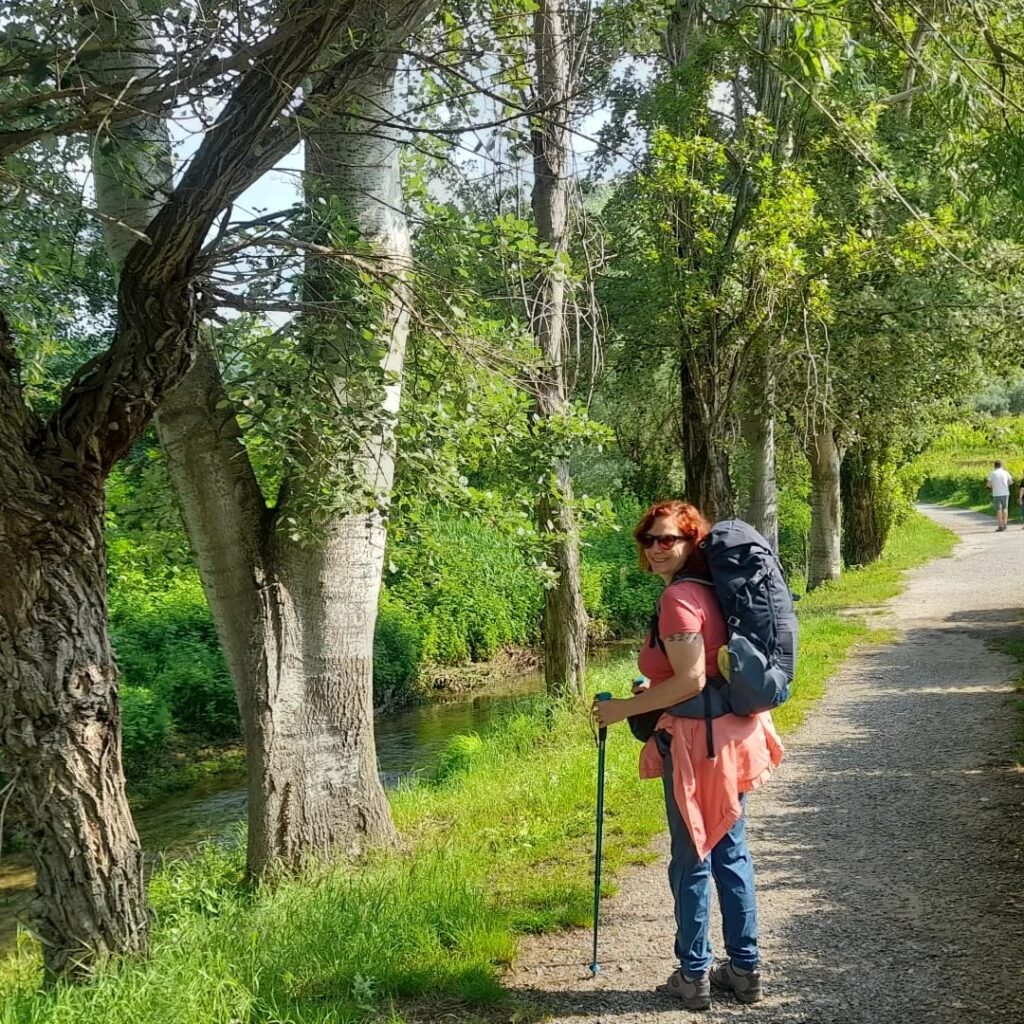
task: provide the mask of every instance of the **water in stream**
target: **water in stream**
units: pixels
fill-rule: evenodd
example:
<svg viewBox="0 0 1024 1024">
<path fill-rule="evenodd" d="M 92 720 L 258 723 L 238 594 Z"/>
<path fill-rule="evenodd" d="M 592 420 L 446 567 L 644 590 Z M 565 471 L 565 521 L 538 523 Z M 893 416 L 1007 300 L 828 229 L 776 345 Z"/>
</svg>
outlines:
<svg viewBox="0 0 1024 1024">
<path fill-rule="evenodd" d="M 499 709 L 517 698 L 543 689 L 542 676 L 535 671 L 493 679 L 487 686 L 452 701 L 430 703 L 376 718 L 375 734 L 379 768 L 386 787 L 411 774 L 430 771 L 451 736 L 484 729 Z M 245 816 L 246 801 L 244 773 L 234 772 L 207 778 L 188 791 L 161 801 L 133 815 L 150 867 L 162 857 L 184 856 L 201 842 L 234 832 Z M 19 919 L 24 919 L 35 879 L 27 858 L 21 853 L 5 856 L 0 864 L 0 949 L 11 946 Z"/>
</svg>

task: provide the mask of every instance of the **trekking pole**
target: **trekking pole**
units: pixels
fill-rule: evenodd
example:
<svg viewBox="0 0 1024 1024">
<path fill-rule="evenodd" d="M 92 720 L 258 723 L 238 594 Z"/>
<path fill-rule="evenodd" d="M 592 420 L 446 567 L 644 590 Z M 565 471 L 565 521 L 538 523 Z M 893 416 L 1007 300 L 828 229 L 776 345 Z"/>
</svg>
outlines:
<svg viewBox="0 0 1024 1024">
<path fill-rule="evenodd" d="M 601 870 L 604 803 L 604 785 L 607 727 L 601 727 L 598 732 L 598 774 L 597 791 L 594 887 L 593 959 L 590 965 L 591 972 L 594 977 L 600 970 L 598 959 L 598 936 L 601 889 Z M 596 695 L 596 701 L 612 700 L 612 693 L 602 692 Z"/>
</svg>

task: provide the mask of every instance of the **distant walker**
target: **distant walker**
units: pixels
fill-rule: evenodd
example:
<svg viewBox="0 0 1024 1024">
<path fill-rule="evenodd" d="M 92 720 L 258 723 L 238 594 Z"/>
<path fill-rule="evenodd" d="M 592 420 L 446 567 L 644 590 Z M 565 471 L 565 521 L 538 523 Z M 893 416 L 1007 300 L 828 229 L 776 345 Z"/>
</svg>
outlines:
<svg viewBox="0 0 1024 1024">
<path fill-rule="evenodd" d="M 1007 527 L 1009 493 L 1014 478 L 1004 469 L 1001 461 L 995 460 L 993 469 L 987 477 L 987 486 L 991 493 L 997 520 L 997 532 L 1004 532 Z"/>
</svg>

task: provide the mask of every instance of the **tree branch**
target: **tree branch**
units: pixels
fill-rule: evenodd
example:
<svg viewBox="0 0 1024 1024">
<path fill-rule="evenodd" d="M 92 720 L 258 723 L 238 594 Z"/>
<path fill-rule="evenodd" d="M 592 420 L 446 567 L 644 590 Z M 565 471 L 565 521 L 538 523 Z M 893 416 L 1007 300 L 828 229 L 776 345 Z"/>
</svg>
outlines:
<svg viewBox="0 0 1024 1024">
<path fill-rule="evenodd" d="M 151 245 L 136 244 L 128 254 L 119 285 L 117 330 L 110 350 L 80 370 L 65 392 L 62 404 L 46 428 L 46 444 L 64 459 L 74 459 L 80 468 L 107 472 L 146 427 L 164 393 L 185 375 L 193 358 L 199 314 L 195 284 L 200 246 L 216 217 L 250 184 L 271 168 L 281 155 L 282 135 L 299 131 L 294 118 L 282 113 L 329 44 L 338 38 L 357 7 L 357 1 L 296 0 L 283 15 L 264 56 L 243 76 L 216 126 L 208 133 L 181 180 L 147 230 Z M 379 39 L 365 39 L 352 55 L 352 64 L 372 63 Z"/>
</svg>

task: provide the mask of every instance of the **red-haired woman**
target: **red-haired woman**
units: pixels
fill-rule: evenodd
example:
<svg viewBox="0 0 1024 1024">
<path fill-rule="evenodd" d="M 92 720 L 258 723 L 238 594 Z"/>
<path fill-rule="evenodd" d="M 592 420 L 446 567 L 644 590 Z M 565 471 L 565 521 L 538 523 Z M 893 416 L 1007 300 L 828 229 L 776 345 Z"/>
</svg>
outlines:
<svg viewBox="0 0 1024 1024">
<path fill-rule="evenodd" d="M 641 755 L 641 775 L 662 778 L 671 842 L 669 880 L 674 900 L 677 931 L 675 949 L 679 964 L 666 986 L 691 1010 L 710 1007 L 712 987 L 732 991 L 741 1002 L 752 1003 L 762 999 L 753 867 L 745 836 L 745 795 L 765 781 L 784 753 L 768 713 L 743 718 L 730 713 L 717 685 L 722 683 L 718 657 L 729 636 L 709 579 L 707 565 L 700 543 L 710 528 L 697 507 L 683 501 L 668 501 L 651 506 L 634 531 L 642 568 L 660 576 L 666 584 L 654 623 L 638 661 L 640 670 L 649 682 L 635 688 L 634 697 L 594 703 L 594 717 L 604 727 L 632 716 L 664 709 Z M 710 880 L 713 875 L 718 890 L 728 959 L 714 964 L 709 932 Z M 714 699 L 713 719 L 708 717 L 707 698 Z"/>
</svg>

